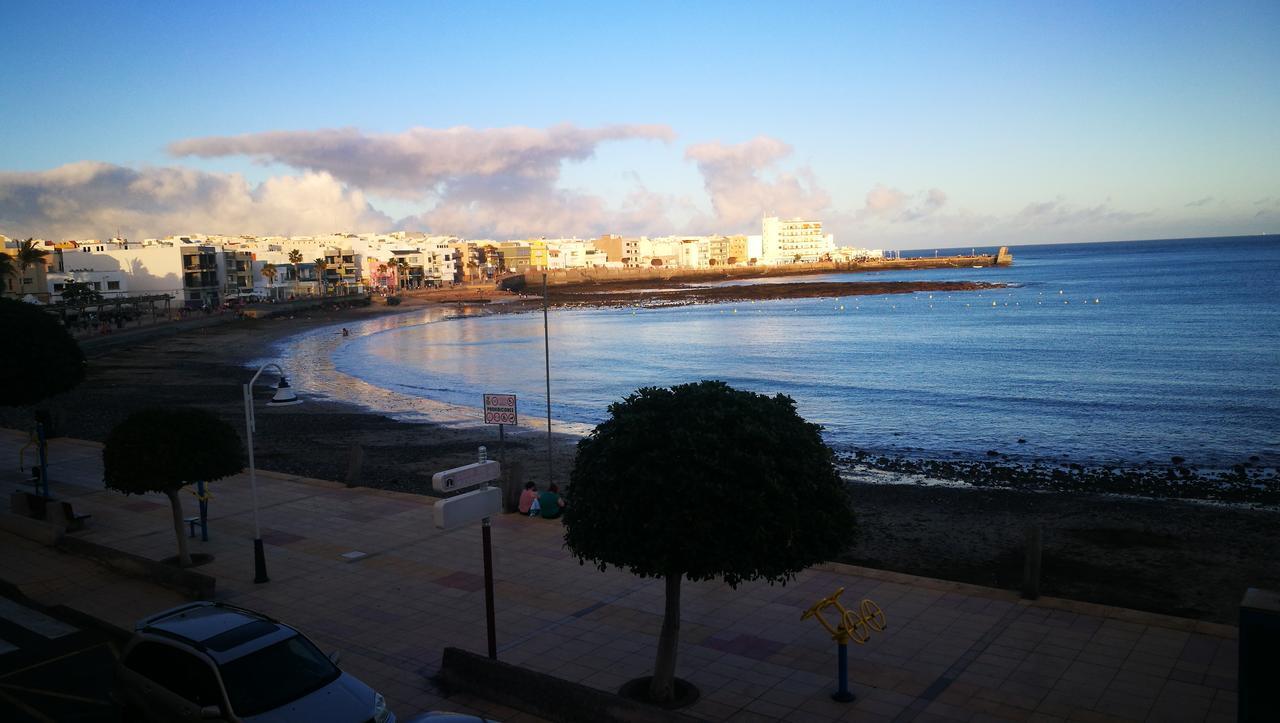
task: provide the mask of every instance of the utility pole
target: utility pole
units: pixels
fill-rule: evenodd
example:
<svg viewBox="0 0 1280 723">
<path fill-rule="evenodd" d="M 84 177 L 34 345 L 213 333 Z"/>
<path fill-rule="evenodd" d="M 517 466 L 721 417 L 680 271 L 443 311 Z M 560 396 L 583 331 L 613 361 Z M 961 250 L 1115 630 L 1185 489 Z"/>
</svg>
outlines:
<svg viewBox="0 0 1280 723">
<path fill-rule="evenodd" d="M 547 276 L 545 270 L 543 274 L 544 328 L 544 351 L 546 382 L 547 441 L 547 484 L 549 485 L 553 483 L 552 446 L 551 390 L 551 384 L 549 364 L 548 286 Z"/>
</svg>

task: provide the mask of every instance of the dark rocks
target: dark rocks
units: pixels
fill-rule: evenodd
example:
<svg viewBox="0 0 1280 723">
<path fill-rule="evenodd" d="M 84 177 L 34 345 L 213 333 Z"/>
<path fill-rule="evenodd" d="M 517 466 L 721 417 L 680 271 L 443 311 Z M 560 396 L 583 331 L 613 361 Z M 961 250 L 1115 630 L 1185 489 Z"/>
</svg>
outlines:
<svg viewBox="0 0 1280 723">
<path fill-rule="evenodd" d="M 1206 472 L 1184 465 L 1159 465 L 1144 463 L 1126 467 L 1111 465 L 1093 467 L 1086 464 L 1049 460 L 1018 463 L 1009 461 L 997 452 L 982 460 L 945 460 L 883 455 L 873 457 L 863 450 L 860 455 L 843 455 L 841 463 L 921 477 L 962 483 L 973 487 L 1043 492 L 1065 492 L 1091 494 L 1115 494 L 1157 499 L 1186 499 L 1269 505 L 1280 505 L 1280 481 L 1274 468 L 1241 463 L 1226 471 Z M 962 455 L 958 452 L 951 452 L 954 458 Z M 1003 457 L 995 461 L 990 456 Z"/>
</svg>

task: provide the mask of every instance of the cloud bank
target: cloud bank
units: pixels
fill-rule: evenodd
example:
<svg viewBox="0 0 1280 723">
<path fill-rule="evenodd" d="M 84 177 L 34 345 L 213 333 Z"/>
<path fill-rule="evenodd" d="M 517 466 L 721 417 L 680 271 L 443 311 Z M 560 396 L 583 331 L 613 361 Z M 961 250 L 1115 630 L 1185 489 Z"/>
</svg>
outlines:
<svg viewBox="0 0 1280 723">
<path fill-rule="evenodd" d="M 947 204 L 948 195 L 940 189 L 934 188 L 924 191 L 909 193 L 877 183 L 865 196 L 863 208 L 857 212 L 857 218 L 865 220 L 874 220 L 892 223 L 908 223 L 922 220 L 936 215 Z"/>
<path fill-rule="evenodd" d="M 702 176 L 717 220 L 725 232 L 759 231 L 759 220 L 763 214 L 787 217 L 817 217 L 831 205 L 831 198 L 817 183 L 812 171 L 805 166 L 794 174 L 769 172 L 772 167 L 792 153 L 792 148 L 781 140 L 760 136 L 750 141 L 735 145 L 712 142 L 689 146 L 684 157 L 696 163 Z"/>
<path fill-rule="evenodd" d="M 396 226 L 475 236 L 518 237 L 553 235 L 590 235 L 609 231 L 654 232 L 672 228 L 667 212 L 681 203 L 639 187 L 615 209 L 599 196 L 558 187 L 563 162 L 590 159 L 601 143 L 632 140 L 672 141 L 676 133 L 665 125 L 614 125 L 589 129 L 563 124 L 544 129 L 521 127 L 478 129 L 464 127 L 437 129 L 418 127 L 394 134 L 366 134 L 354 129 L 274 132 L 183 140 L 168 146 L 174 155 L 207 157 L 247 156 L 264 163 L 278 163 L 329 175 L 353 187 L 383 196 L 435 202 L 431 209 L 401 220 Z"/>
<path fill-rule="evenodd" d="M 248 156 L 262 163 L 280 163 L 296 168 L 326 173 L 350 185 L 385 196 L 419 199 L 429 196 L 447 197 L 457 184 L 475 185 L 481 179 L 491 179 L 495 191 L 516 181 L 554 183 L 559 177 L 562 161 L 590 159 L 599 143 L 638 139 L 672 141 L 675 131 L 664 125 L 612 125 L 589 130 L 562 123 L 546 129 L 519 127 L 484 129 L 461 127 L 442 129 L 416 127 L 397 134 L 367 134 L 353 128 L 300 131 L 282 131 L 188 139 L 168 145 L 172 155 L 204 157 Z M 518 184 L 512 191 L 523 190 Z"/>
<path fill-rule="evenodd" d="M 119 232 L 131 238 L 157 237 L 176 233 L 275 234 L 293 235 L 390 226 L 391 219 L 370 206 L 361 192 L 349 190 L 327 173 L 306 173 L 299 176 L 277 176 L 253 187 L 239 174 L 213 174 L 185 168 L 155 167 L 138 170 L 100 162 L 82 161 L 39 172 L 0 172 L 0 231 L 13 236 L 34 236 L 58 239 L 102 237 Z"/>
<path fill-rule="evenodd" d="M 942 188 L 908 191 L 881 183 L 837 206 L 809 168 L 784 169 L 793 147 L 764 135 L 738 145 L 713 141 L 688 146 L 682 157 L 699 171 L 713 214 L 688 197 L 652 190 L 630 173 L 631 191 L 612 201 L 586 191 L 560 187 L 562 164 L 591 158 L 603 142 L 672 141 L 675 132 L 666 125 L 613 125 L 590 129 L 564 124 L 546 128 L 414 128 L 395 134 L 368 134 L 352 129 L 288 131 L 187 139 L 168 146 L 174 155 L 213 158 L 241 155 L 262 163 L 284 164 L 298 170 L 251 186 L 240 174 L 214 173 L 179 167 L 134 168 L 86 160 L 40 172 L 0 172 L 0 234 L 54 238 L 100 238 L 119 232 L 133 238 L 193 232 L 236 234 L 307 234 L 340 231 L 420 230 L 478 238 L 520 238 L 562 235 L 708 233 L 758 233 L 763 214 L 817 218 L 843 243 L 872 247 L 1002 240 L 1096 240 L 1185 233 L 1189 218 L 1209 233 L 1262 231 L 1280 214 L 1280 199 L 1268 195 L 1242 211 L 1208 194 L 1180 206 L 1182 217 L 1120 209 L 1110 201 L 1084 206 L 1060 197 L 1013 206 L 998 215 L 956 207 Z M 409 199 L 415 212 L 397 222 L 371 205 L 371 199 Z"/>
</svg>

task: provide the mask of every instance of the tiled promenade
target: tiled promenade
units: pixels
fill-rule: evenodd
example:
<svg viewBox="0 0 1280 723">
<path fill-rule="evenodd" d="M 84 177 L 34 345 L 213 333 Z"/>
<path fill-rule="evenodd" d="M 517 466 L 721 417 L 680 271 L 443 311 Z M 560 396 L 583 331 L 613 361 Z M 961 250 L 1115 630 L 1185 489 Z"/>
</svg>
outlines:
<svg viewBox="0 0 1280 723">
<path fill-rule="evenodd" d="M 719 583 L 685 583 L 678 675 L 695 683 L 704 695 L 688 712 L 711 720 L 874 721 L 1086 720 L 1091 721 L 1231 721 L 1236 715 L 1236 638 L 1231 627 L 1049 599 L 1027 603 L 1013 593 L 840 565 L 826 565 L 807 571 L 786 587 L 747 583 L 735 591 Z M 506 721 L 534 720 L 527 715 L 465 696 L 444 699 L 429 684 L 445 646 L 486 650 L 480 526 L 444 533 L 433 528 L 430 498 L 344 486 L 334 483 L 260 472 L 258 495 L 271 582 L 253 585 L 251 502 L 247 473 L 214 483 L 209 543 L 191 540 L 191 549 L 217 558 L 198 570 L 217 577 L 218 598 L 265 612 L 304 629 L 324 648 L 342 650 L 342 666 L 381 691 L 401 718 L 434 708 L 479 712 Z M 662 582 L 577 564 L 563 547 L 560 523 L 505 514 L 493 520 L 499 659 L 608 691 L 651 670 L 663 605 Z M 143 615 L 184 601 L 176 592 L 108 572 L 97 564 L 0 532 L 0 576 L 42 602 L 66 604 L 127 628 Z M 93 516 L 91 528 L 76 536 L 155 559 L 176 554 L 167 501 L 161 495 L 128 497 L 102 488 L 100 444 L 59 439 L 51 443 L 53 493 Z M 889 627 L 864 646 L 849 645 L 850 685 L 859 698 L 851 704 L 834 703 L 835 646 L 814 620 L 801 621 L 801 611 L 841 586 L 847 603 L 870 597 L 887 611 Z M 13 480 L 24 434 L 0 429 L 0 479 Z M 196 514 L 195 497 L 183 494 L 186 515 Z"/>
</svg>

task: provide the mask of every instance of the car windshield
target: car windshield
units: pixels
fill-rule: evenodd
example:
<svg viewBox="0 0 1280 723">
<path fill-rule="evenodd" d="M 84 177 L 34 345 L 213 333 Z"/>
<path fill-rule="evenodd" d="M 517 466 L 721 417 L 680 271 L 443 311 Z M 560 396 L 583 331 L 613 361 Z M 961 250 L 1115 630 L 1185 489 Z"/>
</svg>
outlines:
<svg viewBox="0 0 1280 723">
<path fill-rule="evenodd" d="M 311 643 L 299 635 L 274 644 L 219 666 L 232 709 L 239 716 L 251 716 L 277 708 L 323 687 L 340 676 L 339 669 Z"/>
</svg>

